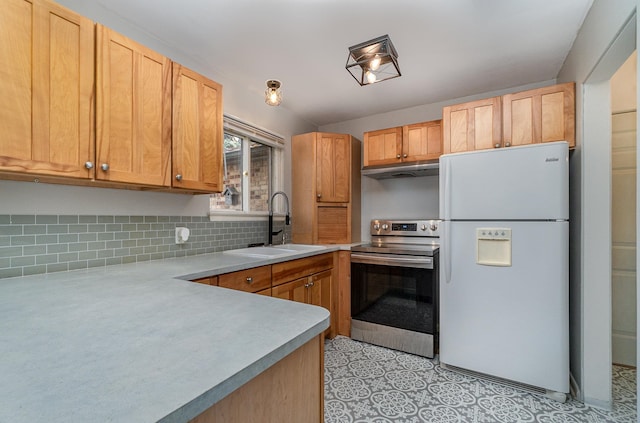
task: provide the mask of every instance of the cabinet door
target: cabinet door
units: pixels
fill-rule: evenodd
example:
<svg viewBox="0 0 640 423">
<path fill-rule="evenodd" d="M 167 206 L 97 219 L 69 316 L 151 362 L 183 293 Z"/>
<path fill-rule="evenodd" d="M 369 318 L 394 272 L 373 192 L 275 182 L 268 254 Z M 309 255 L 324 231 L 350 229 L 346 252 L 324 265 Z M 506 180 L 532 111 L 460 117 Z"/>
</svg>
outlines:
<svg viewBox="0 0 640 423">
<path fill-rule="evenodd" d="M 92 162 L 94 153 L 92 100 L 94 72 L 94 41 L 93 22 L 51 2 L 40 0 L 5 0 L 0 18 L 0 65 L 3 76 L 0 80 L 0 119 L 3 131 L 0 147 L 0 170 L 15 172 L 82 178 L 93 177 L 93 171 L 85 167 L 85 162 Z"/>
<path fill-rule="evenodd" d="M 444 107 L 442 123 L 443 133 L 443 153 L 450 153 L 502 147 L 502 127 L 501 96 L 486 99 L 450 106 Z"/>
<path fill-rule="evenodd" d="M 316 137 L 316 197 L 318 202 L 348 202 L 350 197 L 349 186 L 350 188 L 351 153 L 350 136 L 341 134 L 318 133 Z"/>
<path fill-rule="evenodd" d="M 325 336 L 331 336 L 331 329 L 336 326 L 332 323 L 335 319 L 334 314 L 332 298 L 332 271 L 326 271 L 313 275 L 309 278 L 307 295 L 307 303 L 323 307 L 331 313 L 331 322 L 330 327 L 326 329 Z"/>
<path fill-rule="evenodd" d="M 305 303 L 307 298 L 307 289 L 309 282 L 309 277 L 304 277 L 299 279 L 276 286 L 272 287 L 272 296 L 274 297 Z"/>
<path fill-rule="evenodd" d="M 363 166 L 371 166 L 395 164 L 401 162 L 402 146 L 402 127 L 392 128 L 368 132 L 364 133 L 364 161 Z"/>
<path fill-rule="evenodd" d="M 171 110 L 170 60 L 163 56 L 101 25 L 97 25 L 97 70 L 96 74 L 97 94 L 96 178 L 101 180 L 131 183 L 153 186 L 170 186 Z"/>
<path fill-rule="evenodd" d="M 512 146 L 555 141 L 568 141 L 571 148 L 575 146 L 575 84 L 571 82 L 507 95 L 503 96 L 503 118 L 505 146 Z"/>
<path fill-rule="evenodd" d="M 222 191 L 222 158 L 223 136 L 222 97 L 222 86 L 213 81 L 176 63 L 173 63 L 173 166 L 172 187 L 210 193 Z"/>
<path fill-rule="evenodd" d="M 403 148 L 402 161 L 407 162 L 437 160 L 442 153 L 442 139 L 441 120 L 433 121 L 403 126 Z"/>
<path fill-rule="evenodd" d="M 319 205 L 316 209 L 316 231 L 314 234 L 314 243 L 319 244 L 341 244 L 350 242 L 351 224 L 349 206 L 328 205 Z"/>
</svg>

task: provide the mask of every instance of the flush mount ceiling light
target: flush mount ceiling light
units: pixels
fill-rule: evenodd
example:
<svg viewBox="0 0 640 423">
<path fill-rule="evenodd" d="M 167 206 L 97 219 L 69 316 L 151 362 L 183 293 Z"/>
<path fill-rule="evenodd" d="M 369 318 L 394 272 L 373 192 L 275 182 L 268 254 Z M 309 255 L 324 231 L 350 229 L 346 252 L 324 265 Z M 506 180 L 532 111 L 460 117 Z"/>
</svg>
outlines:
<svg viewBox="0 0 640 423">
<path fill-rule="evenodd" d="M 388 35 L 384 35 L 368 41 L 349 47 L 349 53 L 346 68 L 358 83 L 362 86 L 401 76 L 397 60 L 398 55 Z"/>
<path fill-rule="evenodd" d="M 272 106 L 277 106 L 281 104 L 282 98 L 282 93 L 280 89 L 281 82 L 277 80 L 268 80 L 266 82 L 267 88 L 265 92 L 265 103 Z"/>
</svg>

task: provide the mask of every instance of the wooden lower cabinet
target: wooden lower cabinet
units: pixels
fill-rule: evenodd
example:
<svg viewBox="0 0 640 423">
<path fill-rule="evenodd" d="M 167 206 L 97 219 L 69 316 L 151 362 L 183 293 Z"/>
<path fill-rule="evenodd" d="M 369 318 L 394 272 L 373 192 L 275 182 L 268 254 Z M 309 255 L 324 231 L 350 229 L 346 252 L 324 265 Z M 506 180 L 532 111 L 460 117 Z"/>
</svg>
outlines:
<svg viewBox="0 0 640 423">
<path fill-rule="evenodd" d="M 324 333 L 325 337 L 334 338 L 338 329 L 338 290 L 336 286 L 339 272 L 338 267 L 333 265 L 339 261 L 339 252 L 333 252 L 279 263 L 272 265 L 262 266 L 215 276 L 195 279 L 191 282 L 222 287 L 324 307 L 331 313 L 331 325 Z"/>
<path fill-rule="evenodd" d="M 333 338 L 336 333 L 336 304 L 337 306 L 335 283 L 337 271 L 333 264 L 337 259 L 337 252 L 279 263 L 272 266 L 272 296 L 280 298 L 325 307 L 331 314 L 331 325 L 325 332 L 326 337 Z"/>
<path fill-rule="evenodd" d="M 265 423 L 320 423 L 324 421 L 323 412 L 324 375 L 323 348 L 323 338 L 320 334 L 224 398 L 190 422 L 195 423 L 215 423 L 219 422 L 232 423 L 260 422 Z"/>
</svg>

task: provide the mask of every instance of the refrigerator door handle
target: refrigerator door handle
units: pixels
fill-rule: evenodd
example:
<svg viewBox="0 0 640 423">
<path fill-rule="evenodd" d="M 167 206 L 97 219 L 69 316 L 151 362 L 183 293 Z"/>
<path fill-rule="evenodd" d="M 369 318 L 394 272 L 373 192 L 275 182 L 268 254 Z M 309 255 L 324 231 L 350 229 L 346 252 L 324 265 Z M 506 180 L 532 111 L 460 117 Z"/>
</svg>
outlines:
<svg viewBox="0 0 640 423">
<path fill-rule="evenodd" d="M 440 219 L 446 220 L 450 219 L 451 201 L 451 167 L 449 161 L 450 160 L 442 159 L 440 161 L 440 196 L 439 194 Z"/>
<path fill-rule="evenodd" d="M 444 279 L 446 283 L 451 283 L 451 254 L 450 229 L 451 221 L 446 220 L 441 223 L 442 235 L 442 239 L 441 244 L 444 248 L 443 254 L 441 256 L 442 262 L 442 266 L 444 273 Z"/>
</svg>

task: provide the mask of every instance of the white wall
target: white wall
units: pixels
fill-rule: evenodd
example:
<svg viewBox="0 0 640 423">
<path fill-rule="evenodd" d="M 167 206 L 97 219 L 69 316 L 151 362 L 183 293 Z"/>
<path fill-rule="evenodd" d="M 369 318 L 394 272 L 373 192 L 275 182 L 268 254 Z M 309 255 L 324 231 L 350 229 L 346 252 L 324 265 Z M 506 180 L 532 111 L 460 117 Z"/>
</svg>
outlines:
<svg viewBox="0 0 640 423">
<path fill-rule="evenodd" d="M 579 394 L 585 402 L 606 407 L 611 405 L 611 304 L 610 274 L 611 262 L 609 247 L 610 243 L 610 147 L 611 132 L 609 79 L 635 47 L 635 27 L 631 39 L 634 45 L 629 47 L 629 31 L 624 31 L 636 8 L 636 0 L 623 0 L 617 1 L 595 0 L 591 9 L 558 76 L 558 82 L 576 81 L 576 131 L 577 145 L 570 162 L 570 297 L 571 371 L 580 390 Z"/>
<path fill-rule="evenodd" d="M 378 180 L 366 177 L 362 178 L 362 217 L 361 233 L 363 241 L 370 239 L 369 230 L 370 220 L 374 218 L 405 218 L 409 219 L 422 218 L 438 218 L 439 212 L 438 177 L 433 175 L 426 177 Z M 342 122 L 321 126 L 320 131 L 350 134 L 362 141 L 364 132 L 426 121 L 442 119 L 442 108 L 447 105 L 460 103 L 553 84 L 556 82 L 552 80 L 533 84 L 459 98 L 437 103 L 428 104 Z"/>
<path fill-rule="evenodd" d="M 186 195 L 92 188 L 18 182 L 0 181 L 0 214 L 91 214 L 134 215 L 186 215 L 205 216 L 208 212 L 208 195 Z M 186 57 L 181 50 L 167 45 L 147 33 L 141 31 L 124 17 L 101 8 L 86 0 L 55 0 L 66 7 L 107 26 L 168 57 L 222 84 L 224 112 L 283 136 L 287 143 L 285 151 L 285 191 L 290 192 L 291 188 L 290 149 L 290 139 L 291 135 L 317 130 L 315 126 L 303 120 L 286 108 L 286 97 L 282 106 L 274 107 L 265 104 L 263 89 L 251 89 L 245 84 L 235 81 L 229 76 L 217 74 L 214 69 L 206 69 L 198 58 Z"/>
</svg>

